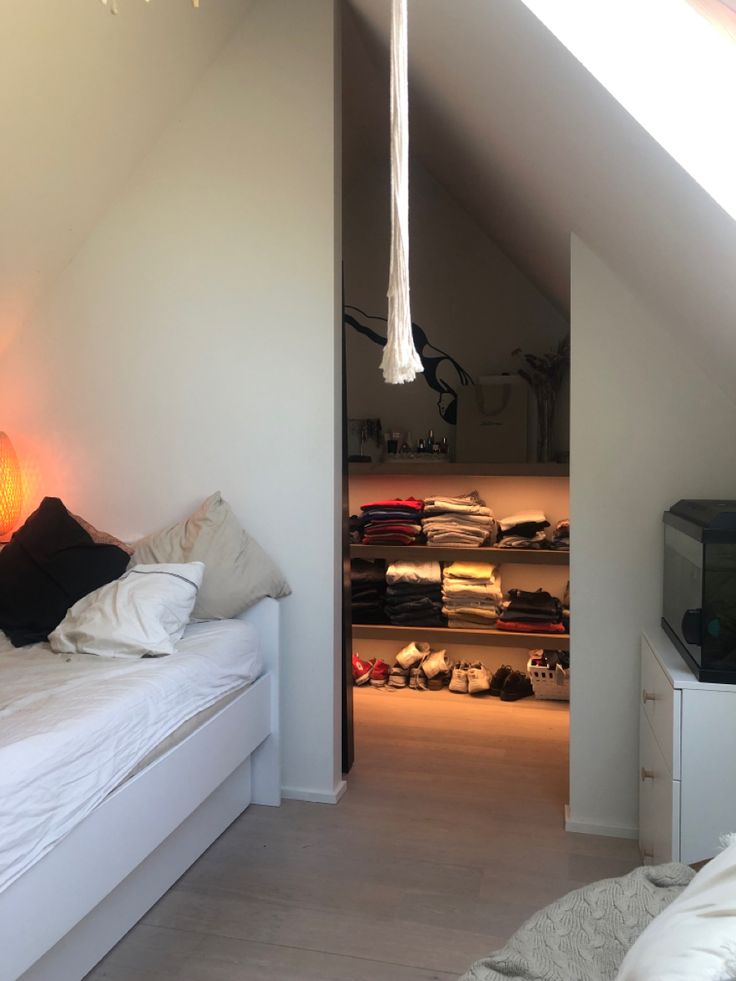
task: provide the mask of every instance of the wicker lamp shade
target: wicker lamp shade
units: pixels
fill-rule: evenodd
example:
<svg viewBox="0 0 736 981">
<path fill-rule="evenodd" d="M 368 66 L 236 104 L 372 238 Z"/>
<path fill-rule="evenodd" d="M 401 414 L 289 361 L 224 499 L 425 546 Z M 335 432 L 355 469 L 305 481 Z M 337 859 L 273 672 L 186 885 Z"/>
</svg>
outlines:
<svg viewBox="0 0 736 981">
<path fill-rule="evenodd" d="M 0 541 L 7 538 L 17 524 L 20 516 L 22 500 L 22 494 L 21 475 L 17 457 L 11 441 L 4 432 L 0 432 Z"/>
</svg>

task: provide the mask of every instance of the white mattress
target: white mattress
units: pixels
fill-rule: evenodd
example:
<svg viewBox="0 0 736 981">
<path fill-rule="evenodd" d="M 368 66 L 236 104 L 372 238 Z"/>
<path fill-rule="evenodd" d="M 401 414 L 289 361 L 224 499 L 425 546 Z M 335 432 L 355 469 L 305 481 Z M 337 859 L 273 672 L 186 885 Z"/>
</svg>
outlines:
<svg viewBox="0 0 736 981">
<path fill-rule="evenodd" d="M 186 721 L 229 693 L 252 683 L 264 671 L 254 627 L 242 621 L 228 620 L 190 624 L 172 656 L 134 661 L 102 658 L 91 655 L 55 655 L 46 644 L 15 649 L 0 631 L 0 890 L 4 889 L 71 831 L 163 740 Z"/>
</svg>

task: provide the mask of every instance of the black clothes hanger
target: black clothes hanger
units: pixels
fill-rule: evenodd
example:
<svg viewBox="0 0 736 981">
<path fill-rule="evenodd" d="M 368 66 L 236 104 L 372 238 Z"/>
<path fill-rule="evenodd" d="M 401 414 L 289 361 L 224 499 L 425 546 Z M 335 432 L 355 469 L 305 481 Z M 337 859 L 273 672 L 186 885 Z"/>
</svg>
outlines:
<svg viewBox="0 0 736 981">
<path fill-rule="evenodd" d="M 421 326 L 412 321 L 412 331 L 414 343 L 423 367 L 423 377 L 430 388 L 439 393 L 437 404 L 440 416 L 448 425 L 457 425 L 457 392 L 440 374 L 440 369 L 446 362 L 454 370 L 461 385 L 473 384 L 472 376 L 450 355 L 432 344 Z M 377 345 L 384 347 L 387 342 L 386 338 L 346 311 L 354 311 L 366 320 L 386 322 L 386 318 L 367 314 L 361 309 L 351 305 L 345 305 L 343 312 L 344 326 L 350 326 Z"/>
</svg>

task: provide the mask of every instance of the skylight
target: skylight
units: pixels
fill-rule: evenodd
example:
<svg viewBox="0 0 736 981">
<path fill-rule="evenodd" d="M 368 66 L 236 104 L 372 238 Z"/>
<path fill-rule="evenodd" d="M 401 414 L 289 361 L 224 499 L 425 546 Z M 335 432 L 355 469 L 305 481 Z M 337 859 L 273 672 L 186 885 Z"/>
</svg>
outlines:
<svg viewBox="0 0 736 981">
<path fill-rule="evenodd" d="M 526 0 L 522 1 L 686 171 L 736 220 L 736 131 L 733 102 L 736 91 L 736 45 L 727 31 L 719 30 L 703 14 L 704 0 Z M 729 5 L 723 8 L 727 18 L 731 17 Z"/>
</svg>

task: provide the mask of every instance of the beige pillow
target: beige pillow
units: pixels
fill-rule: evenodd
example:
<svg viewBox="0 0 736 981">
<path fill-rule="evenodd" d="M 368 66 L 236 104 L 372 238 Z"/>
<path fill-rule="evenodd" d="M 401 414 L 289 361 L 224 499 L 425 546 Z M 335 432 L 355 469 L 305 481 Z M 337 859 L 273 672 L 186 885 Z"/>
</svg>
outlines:
<svg viewBox="0 0 736 981">
<path fill-rule="evenodd" d="M 218 491 L 211 496 L 186 520 L 145 538 L 135 545 L 133 564 L 204 562 L 204 576 L 192 614 L 192 619 L 226 619 L 234 617 L 264 597 L 283 598 L 292 591 L 277 567 L 261 547 L 240 525 L 230 507 Z"/>
<path fill-rule="evenodd" d="M 73 513 L 69 512 L 71 516 L 90 536 L 95 544 L 109 545 L 113 545 L 121 549 L 129 555 L 133 554 L 133 548 L 129 545 L 121 541 L 109 533 L 100 531 L 80 516 Z"/>
</svg>

